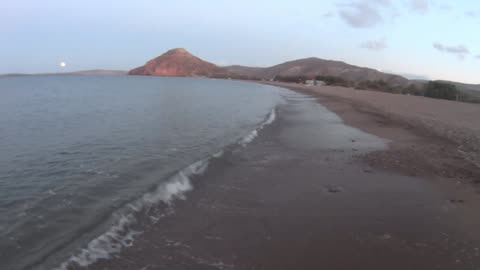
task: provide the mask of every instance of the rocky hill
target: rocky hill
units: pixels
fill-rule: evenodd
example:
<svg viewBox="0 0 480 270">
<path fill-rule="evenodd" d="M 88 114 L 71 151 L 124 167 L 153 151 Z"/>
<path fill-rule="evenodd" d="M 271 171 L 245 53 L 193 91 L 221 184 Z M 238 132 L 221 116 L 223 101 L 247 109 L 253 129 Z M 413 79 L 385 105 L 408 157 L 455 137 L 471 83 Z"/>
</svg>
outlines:
<svg viewBox="0 0 480 270">
<path fill-rule="evenodd" d="M 180 48 L 176 48 L 168 51 L 160 56 L 149 61 L 143 66 L 134 69 L 128 72 L 129 75 L 161 76 L 186 77 L 210 77 L 227 76 L 228 71 L 211 63 L 205 61 L 191 54 L 187 50 Z"/>
</svg>

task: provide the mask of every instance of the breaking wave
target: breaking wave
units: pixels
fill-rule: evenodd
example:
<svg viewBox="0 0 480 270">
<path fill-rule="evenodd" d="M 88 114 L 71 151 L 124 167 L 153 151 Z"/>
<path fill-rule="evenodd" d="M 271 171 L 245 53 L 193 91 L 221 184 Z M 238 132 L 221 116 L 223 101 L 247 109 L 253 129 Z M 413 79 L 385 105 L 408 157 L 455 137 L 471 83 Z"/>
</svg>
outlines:
<svg viewBox="0 0 480 270">
<path fill-rule="evenodd" d="M 120 214 L 116 214 L 118 222 L 106 232 L 89 242 L 87 246 L 81 250 L 78 254 L 71 257 L 56 269 L 59 270 L 76 269 L 76 267 L 85 267 L 95 262 L 100 259 L 108 259 L 114 254 L 118 253 L 124 248 L 132 245 L 136 236 L 143 233 L 132 228 L 138 223 L 137 215 L 140 213 L 150 213 L 152 208 L 160 203 L 164 203 L 168 209 L 157 215 L 149 215 L 151 222 L 155 223 L 162 218 L 173 213 L 172 204 L 175 199 L 185 199 L 185 193 L 193 189 L 191 182 L 190 177 L 203 174 L 208 167 L 209 162 L 212 157 L 218 158 L 222 155 L 222 151 L 210 157 L 196 162 L 181 170 L 164 183 L 160 184 L 155 190 L 147 193 L 137 200 L 127 205 L 128 210 Z"/>
<path fill-rule="evenodd" d="M 240 144 L 241 145 L 244 147 L 248 144 L 252 142 L 258 135 L 259 131 L 263 129 L 266 126 L 271 124 L 275 121 L 276 117 L 276 112 L 274 107 L 262 123 L 261 123 L 259 127 L 255 129 L 246 135 L 241 139 Z"/>
<path fill-rule="evenodd" d="M 186 193 L 193 189 L 191 181 L 191 176 L 202 175 L 207 169 L 210 161 L 214 158 L 221 158 L 224 154 L 224 149 L 207 158 L 195 162 L 179 171 L 165 182 L 159 185 L 152 191 L 145 194 L 137 200 L 128 204 L 125 210 L 112 215 L 118 221 L 109 230 L 92 240 L 77 254 L 72 256 L 54 270 L 65 270 L 76 269 L 79 267 L 86 267 L 101 259 L 110 259 L 112 255 L 117 254 L 123 249 L 133 245 L 136 236 L 142 234 L 142 231 L 135 229 L 139 223 L 138 214 L 146 214 L 151 223 L 156 223 L 161 219 L 174 213 L 173 208 L 173 202 L 179 199 L 184 201 Z M 258 136 L 258 132 L 275 121 L 276 117 L 275 109 L 272 109 L 265 119 L 257 128 L 246 135 L 240 140 L 239 144 L 244 147 Z M 155 207 L 162 203 L 167 207 L 161 211 L 156 211 Z"/>
</svg>

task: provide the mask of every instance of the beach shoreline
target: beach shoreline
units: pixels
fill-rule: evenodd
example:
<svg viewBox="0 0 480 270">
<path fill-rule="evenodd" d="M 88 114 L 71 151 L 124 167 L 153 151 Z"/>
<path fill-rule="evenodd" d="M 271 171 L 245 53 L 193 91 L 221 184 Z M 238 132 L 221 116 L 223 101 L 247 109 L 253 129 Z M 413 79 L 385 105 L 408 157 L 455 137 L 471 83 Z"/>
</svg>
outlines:
<svg viewBox="0 0 480 270">
<path fill-rule="evenodd" d="M 276 82 L 267 84 L 285 88 L 318 97 L 320 103 L 340 116 L 347 124 L 391 141 L 389 149 L 368 154 L 363 157 L 370 165 L 393 170 L 407 175 L 442 178 L 448 178 L 468 184 L 472 184 L 476 188 L 480 178 L 480 119 L 475 115 L 480 115 L 480 106 L 476 104 L 471 104 L 420 97 L 360 90 L 350 88 L 323 86 L 308 86 L 297 84 L 281 83 Z"/>
<path fill-rule="evenodd" d="M 423 141 L 419 136 L 403 127 L 377 121 L 371 114 L 360 114 L 344 103 L 308 95 L 302 96 L 294 95 L 286 106 L 277 108 L 277 120 L 265 127 L 251 143 L 225 152 L 222 156 L 212 160 L 205 174 L 192 179 L 193 190 L 186 195 L 186 199 L 174 201 L 174 214 L 145 229 L 132 245 L 113 258 L 96 262 L 87 269 L 376 269 L 474 269 L 480 265 L 477 209 L 479 204 L 474 190 L 444 177 L 421 164 L 416 156 L 403 158 L 419 164 L 420 171 L 402 170 L 395 160 L 388 160 L 383 164 L 395 164 L 392 168 L 370 161 L 375 153 L 388 153 L 390 157 L 395 156 L 394 144 L 419 146 Z M 341 116 L 343 120 L 325 110 L 322 105 Z M 387 141 L 391 148 L 384 148 Z M 376 135 L 369 135 L 360 129 Z"/>
</svg>

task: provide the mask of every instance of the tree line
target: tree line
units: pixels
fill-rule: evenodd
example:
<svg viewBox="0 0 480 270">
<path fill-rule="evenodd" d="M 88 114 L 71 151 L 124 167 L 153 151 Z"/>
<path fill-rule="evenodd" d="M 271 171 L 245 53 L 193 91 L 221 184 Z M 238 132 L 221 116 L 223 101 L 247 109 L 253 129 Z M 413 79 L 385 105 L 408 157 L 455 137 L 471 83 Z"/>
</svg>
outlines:
<svg viewBox="0 0 480 270">
<path fill-rule="evenodd" d="M 276 81 L 294 83 L 305 84 L 307 80 L 314 80 L 321 81 L 327 85 L 336 86 L 352 87 L 358 90 L 369 90 L 409 95 L 422 96 L 439 99 L 450 100 L 454 100 L 479 103 L 480 100 L 458 90 L 455 85 L 448 83 L 436 81 L 430 81 L 424 84 L 411 84 L 403 86 L 397 85 L 392 85 L 383 80 L 368 80 L 357 82 L 353 82 L 337 76 L 326 76 L 321 75 L 313 77 L 301 76 L 277 76 L 273 79 Z"/>
</svg>

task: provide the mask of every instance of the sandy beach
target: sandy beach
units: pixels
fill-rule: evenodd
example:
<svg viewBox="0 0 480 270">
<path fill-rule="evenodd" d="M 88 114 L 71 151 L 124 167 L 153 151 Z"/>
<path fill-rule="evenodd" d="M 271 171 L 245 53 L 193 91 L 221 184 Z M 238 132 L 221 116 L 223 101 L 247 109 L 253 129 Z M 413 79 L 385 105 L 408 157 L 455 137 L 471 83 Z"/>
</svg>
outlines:
<svg viewBox="0 0 480 270">
<path fill-rule="evenodd" d="M 174 203 L 174 213 L 143 231 L 133 244 L 112 259 L 100 260 L 87 269 L 388 269 L 480 269 L 479 201 L 476 187 L 479 177 L 476 152 L 478 146 L 479 106 L 475 105 L 332 87 L 310 87 L 275 84 L 308 94 L 287 96 L 288 102 L 277 109 L 275 121 L 261 130 L 255 140 L 246 146 L 227 149 L 222 157 L 213 159 L 206 173 L 191 180 L 195 189 Z"/>
<path fill-rule="evenodd" d="M 317 96 L 322 104 L 341 116 L 346 123 L 366 131 L 391 140 L 390 149 L 381 153 L 376 153 L 379 157 L 371 162 L 380 162 L 385 161 L 381 165 L 405 170 L 412 174 L 433 175 L 454 178 L 461 180 L 466 179 L 476 183 L 480 176 L 480 117 L 480 105 L 448 101 L 423 97 L 400 95 L 379 92 L 355 90 L 350 88 L 326 86 L 312 87 L 297 84 L 271 83 L 275 85 Z M 389 154 L 396 156 L 395 166 L 392 166 Z"/>
</svg>

